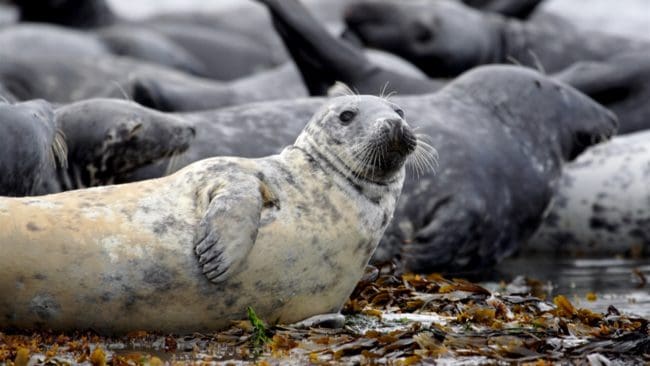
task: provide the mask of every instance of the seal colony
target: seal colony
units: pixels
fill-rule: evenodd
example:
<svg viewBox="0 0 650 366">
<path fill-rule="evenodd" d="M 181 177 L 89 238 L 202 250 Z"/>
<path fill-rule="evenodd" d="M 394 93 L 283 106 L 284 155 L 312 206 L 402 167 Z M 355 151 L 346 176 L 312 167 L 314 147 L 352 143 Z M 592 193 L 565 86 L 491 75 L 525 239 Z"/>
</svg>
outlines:
<svg viewBox="0 0 650 366">
<path fill-rule="evenodd" d="M 374 257 L 377 262 L 395 260 L 407 270 L 420 272 L 483 268 L 494 264 L 515 251 L 533 232 L 541 222 L 551 200 L 564 163 L 573 159 L 588 147 L 615 134 L 618 121 L 613 114 L 578 91 L 530 69 L 500 64 L 477 68 L 454 80 L 439 92 L 418 96 L 398 96 L 393 99 L 409 113 L 411 123 L 430 138 L 440 155 L 440 165 L 435 173 L 421 174 L 418 180 L 407 178 L 393 221 L 389 226 Z M 322 102 L 319 98 L 261 103 L 182 115 L 196 126 L 197 136 L 188 150 L 173 161 L 177 168 L 195 161 L 212 156 L 229 156 L 258 157 L 275 153 L 288 144 L 303 126 L 300 122 L 311 116 Z M 172 162 L 164 161 L 159 164 L 136 171 L 130 181 L 162 176 Z M 252 145 L 240 141 L 256 141 Z M 143 115 L 151 112 L 142 108 Z"/>
<path fill-rule="evenodd" d="M 392 216 L 404 180 L 406 159 L 428 151 L 403 119 L 403 112 L 394 104 L 373 96 L 346 96 L 333 99 L 317 111 L 294 144 L 277 155 L 254 160 L 230 157 L 202 160 L 170 176 L 143 182 L 83 190 L 32 198 L 0 198 L 0 292 L 13 295 L 0 299 L 0 327 L 67 329 L 92 329 L 108 332 L 122 332 L 139 329 L 175 332 L 217 329 L 228 326 L 231 320 L 240 319 L 246 306 L 253 305 L 260 316 L 283 323 L 300 321 L 318 314 L 338 312 L 354 288 Z"/>
</svg>

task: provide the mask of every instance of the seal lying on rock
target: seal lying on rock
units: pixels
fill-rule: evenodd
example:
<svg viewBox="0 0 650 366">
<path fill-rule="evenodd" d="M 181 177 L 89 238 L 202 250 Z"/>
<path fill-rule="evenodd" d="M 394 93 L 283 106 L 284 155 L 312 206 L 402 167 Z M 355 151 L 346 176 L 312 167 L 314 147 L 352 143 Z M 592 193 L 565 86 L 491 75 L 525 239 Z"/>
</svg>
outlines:
<svg viewBox="0 0 650 366">
<path fill-rule="evenodd" d="M 0 196 L 26 196 L 34 193 L 43 182 L 50 178 L 49 172 L 53 171 L 57 166 L 66 167 L 66 146 L 50 104 L 44 101 L 32 101 L 13 105 L 0 101 L 0 137 L 2 141 L 0 145 Z"/>
<path fill-rule="evenodd" d="M 458 78 L 436 93 L 420 96 L 394 97 L 395 102 L 409 112 L 410 121 L 423 133 L 429 135 L 440 156 L 438 175 L 424 174 L 417 181 L 408 179 L 393 222 L 389 228 L 375 256 L 376 261 L 400 257 L 406 269 L 417 271 L 446 270 L 469 266 L 474 269 L 493 264 L 512 252 L 537 228 L 553 195 L 555 181 L 559 178 L 562 165 L 596 142 L 613 134 L 616 128 L 616 118 L 608 111 L 578 91 L 529 69 L 511 66 L 483 66 Z M 182 115 L 196 126 L 197 137 L 188 151 L 175 160 L 179 167 L 209 156 L 232 155 L 255 157 L 277 152 L 301 127 L 300 121 L 315 111 L 322 100 L 314 98 L 294 101 L 278 101 Z M 138 172 L 132 179 L 150 178 L 163 175 L 169 164 L 164 163 Z M 241 141 L 256 141 L 252 145 Z"/>
<path fill-rule="evenodd" d="M 558 192 L 546 220 L 525 247 L 527 252 L 561 255 L 580 255 L 601 256 L 650 254 L 650 188 L 650 130 L 616 137 L 609 142 L 598 145 L 588 150 L 574 162 L 566 166 L 558 185 Z"/>
<path fill-rule="evenodd" d="M 333 99 L 318 111 L 294 143 L 279 155 L 253 160 L 238 158 L 216 158 L 200 161 L 166 178 L 132 184 L 95 188 L 39 197 L 0 199 L 0 293 L 12 295 L 0 297 L 0 327 L 67 329 L 91 328 L 106 332 L 122 332 L 141 329 L 168 332 L 183 332 L 220 329 L 241 318 L 247 306 L 253 306 L 260 317 L 285 323 L 299 321 L 318 314 L 338 312 L 354 288 L 392 216 L 404 179 L 406 158 L 421 146 L 396 105 L 376 97 L 352 96 Z"/>
</svg>

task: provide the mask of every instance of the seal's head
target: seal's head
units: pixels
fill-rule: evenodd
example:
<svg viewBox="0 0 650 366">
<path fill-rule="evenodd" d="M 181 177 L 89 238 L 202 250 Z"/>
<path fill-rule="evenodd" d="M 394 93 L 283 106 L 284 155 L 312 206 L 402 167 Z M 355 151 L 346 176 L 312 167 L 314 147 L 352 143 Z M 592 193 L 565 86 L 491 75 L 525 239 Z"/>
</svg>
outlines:
<svg viewBox="0 0 650 366">
<path fill-rule="evenodd" d="M 468 103 L 483 106 L 499 117 L 500 121 L 509 129 L 518 131 L 532 141 L 545 140 L 540 146 L 554 146 L 558 157 L 564 160 L 572 160 L 589 147 L 610 138 L 617 132 L 618 120 L 613 113 L 592 99 L 570 86 L 541 74 L 534 70 L 522 67 L 505 65 L 490 65 L 478 67 L 462 75 L 445 91 L 453 94 L 452 99 L 469 97 Z M 518 116 L 532 116 L 526 119 Z"/>
<path fill-rule="evenodd" d="M 364 95 L 353 95 L 333 98 L 317 112 L 296 141 L 295 146 L 310 152 L 329 163 L 337 170 L 347 176 L 376 183 L 383 183 L 395 180 L 396 176 L 402 176 L 404 165 L 407 159 L 418 147 L 418 139 L 404 118 L 404 113 L 398 106 L 383 98 Z"/>
<path fill-rule="evenodd" d="M 62 107 L 56 111 L 56 117 L 65 134 L 69 149 L 69 161 L 68 174 L 73 186 L 64 188 L 70 189 L 110 184 L 136 169 L 161 159 L 175 156 L 188 148 L 195 135 L 194 127 L 180 118 L 148 109 L 132 102 L 108 99 L 91 99 Z"/>
<path fill-rule="evenodd" d="M 351 5 L 346 9 L 345 20 L 350 34 L 359 38 L 362 43 L 369 47 L 388 51 L 403 57 L 419 67 L 431 77 L 447 77 L 454 76 L 474 66 L 494 61 L 498 49 L 495 45 L 498 40 L 496 29 L 492 24 L 491 17 L 457 2 L 441 0 L 435 1 L 380 1 L 364 0 Z"/>
</svg>

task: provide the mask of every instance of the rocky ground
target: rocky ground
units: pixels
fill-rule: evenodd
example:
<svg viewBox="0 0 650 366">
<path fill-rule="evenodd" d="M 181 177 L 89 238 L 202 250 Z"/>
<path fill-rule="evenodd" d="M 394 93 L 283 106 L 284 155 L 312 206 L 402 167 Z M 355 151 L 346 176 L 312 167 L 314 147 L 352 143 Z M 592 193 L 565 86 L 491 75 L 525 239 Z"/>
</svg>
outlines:
<svg viewBox="0 0 650 366">
<path fill-rule="evenodd" d="M 134 332 L 121 338 L 105 338 L 90 332 L 63 334 L 54 332 L 0 333 L 0 363 L 20 365 L 35 364 L 149 365 L 198 363 L 203 364 L 384 364 L 407 365 L 421 363 L 483 365 L 519 363 L 533 365 L 573 364 L 611 365 L 647 364 L 650 360 L 650 327 L 648 319 L 623 314 L 613 306 L 601 313 L 575 307 L 570 300 L 561 295 L 548 299 L 543 285 L 539 281 L 519 279 L 516 283 L 502 283 L 495 292 L 462 279 L 446 279 L 439 275 L 393 275 L 390 265 L 380 269 L 371 266 L 345 306 L 346 324 L 343 329 L 302 329 L 265 323 L 249 311 L 248 319 L 233 323 L 231 328 L 220 333 L 179 336 Z"/>
</svg>

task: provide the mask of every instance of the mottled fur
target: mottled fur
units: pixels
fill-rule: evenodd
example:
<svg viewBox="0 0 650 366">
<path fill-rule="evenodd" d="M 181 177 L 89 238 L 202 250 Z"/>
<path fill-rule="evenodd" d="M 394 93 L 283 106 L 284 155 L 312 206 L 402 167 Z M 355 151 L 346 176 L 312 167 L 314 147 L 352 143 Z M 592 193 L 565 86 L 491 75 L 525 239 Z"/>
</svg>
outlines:
<svg viewBox="0 0 650 366">
<path fill-rule="evenodd" d="M 110 333 L 141 329 L 182 332 L 219 329 L 242 317 L 247 306 L 254 306 L 261 318 L 290 323 L 318 314 L 338 312 L 356 284 L 390 220 L 403 183 L 405 158 L 415 149 L 415 138 L 393 104 L 372 96 L 334 98 L 316 113 L 294 145 L 285 149 L 281 154 L 259 159 L 215 158 L 199 161 L 170 176 L 144 182 L 83 190 L 34 198 L 0 200 L 0 292 L 13 294 L 0 300 L 0 327 L 11 326 L 29 328 L 42 326 L 51 329 L 92 328 Z"/>
</svg>

